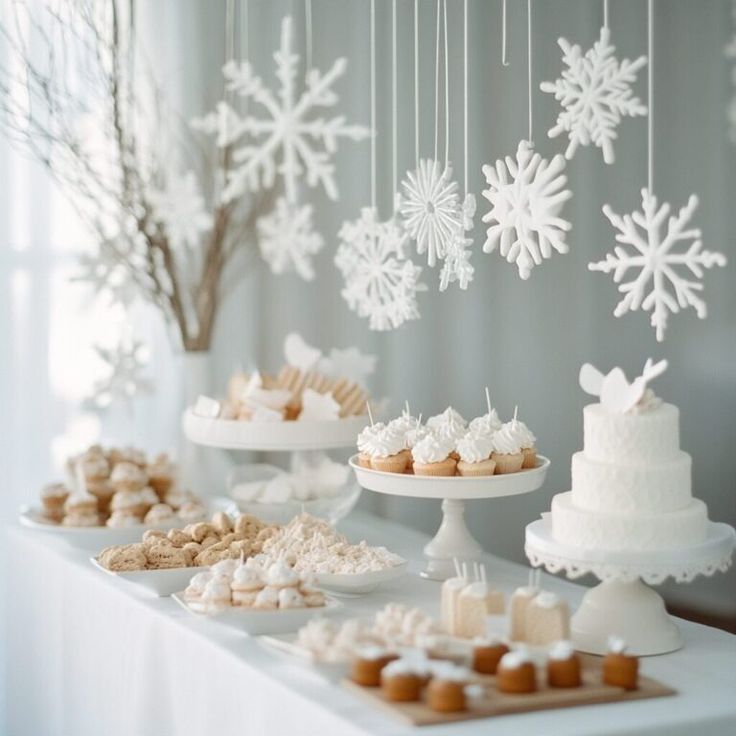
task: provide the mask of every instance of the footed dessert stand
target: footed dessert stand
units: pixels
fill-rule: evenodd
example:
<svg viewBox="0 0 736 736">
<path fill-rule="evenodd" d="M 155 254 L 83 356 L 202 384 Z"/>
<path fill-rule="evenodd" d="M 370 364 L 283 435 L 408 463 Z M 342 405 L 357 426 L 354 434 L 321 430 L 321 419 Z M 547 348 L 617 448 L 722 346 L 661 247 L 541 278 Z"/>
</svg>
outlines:
<svg viewBox="0 0 736 736">
<path fill-rule="evenodd" d="M 525 551 L 533 567 L 543 566 L 551 573 L 564 572 L 570 580 L 591 573 L 602 582 L 586 593 L 579 608 L 571 620 L 571 632 L 573 643 L 578 650 L 594 654 L 606 654 L 609 635 L 621 636 L 627 643 L 627 651 L 636 655 L 655 655 L 674 651 L 682 647 L 683 643 L 679 630 L 666 611 L 663 599 L 646 584 L 657 585 L 669 577 L 680 583 L 691 582 L 697 575 L 709 575 L 726 570 L 730 565 L 736 539 L 736 532 L 727 524 L 709 522 L 707 539 L 700 544 L 659 551 L 616 551 L 588 550 L 562 545 L 553 538 L 549 514 L 542 514 L 543 518 L 527 525 Z"/>
<path fill-rule="evenodd" d="M 546 457 L 538 456 L 537 467 L 511 474 L 473 477 L 434 477 L 382 472 L 364 468 L 359 465 L 355 454 L 349 461 L 359 483 L 364 489 L 388 495 L 416 498 L 442 499 L 443 519 L 435 536 L 423 549 L 428 562 L 426 569 L 421 573 L 422 577 L 442 581 L 455 574 L 454 559 L 464 561 L 477 559 L 482 554 L 482 548 L 468 530 L 464 517 L 465 501 L 523 494 L 536 490 L 543 484 L 550 462 Z"/>
</svg>

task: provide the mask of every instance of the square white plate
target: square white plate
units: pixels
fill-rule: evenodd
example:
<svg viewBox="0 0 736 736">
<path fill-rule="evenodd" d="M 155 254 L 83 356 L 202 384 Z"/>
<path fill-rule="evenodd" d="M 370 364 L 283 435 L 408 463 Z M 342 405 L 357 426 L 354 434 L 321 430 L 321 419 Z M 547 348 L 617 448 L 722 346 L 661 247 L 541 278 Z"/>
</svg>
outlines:
<svg viewBox="0 0 736 736">
<path fill-rule="evenodd" d="M 296 631 L 310 620 L 325 615 L 329 615 L 342 607 L 342 603 L 333 598 L 327 596 L 325 606 L 320 607 L 267 610 L 248 608 L 237 606 L 225 606 L 218 610 L 210 612 L 198 611 L 191 607 L 184 597 L 182 592 L 178 592 L 171 597 L 183 608 L 196 616 L 206 618 L 229 627 L 243 631 L 251 635 L 278 634 Z"/>
<path fill-rule="evenodd" d="M 123 571 L 111 571 L 102 566 L 96 558 L 92 556 L 91 561 L 94 566 L 103 572 L 124 581 L 144 588 L 158 597 L 171 595 L 177 591 L 185 589 L 194 575 L 201 571 L 209 569 L 205 566 L 153 570 Z"/>
</svg>

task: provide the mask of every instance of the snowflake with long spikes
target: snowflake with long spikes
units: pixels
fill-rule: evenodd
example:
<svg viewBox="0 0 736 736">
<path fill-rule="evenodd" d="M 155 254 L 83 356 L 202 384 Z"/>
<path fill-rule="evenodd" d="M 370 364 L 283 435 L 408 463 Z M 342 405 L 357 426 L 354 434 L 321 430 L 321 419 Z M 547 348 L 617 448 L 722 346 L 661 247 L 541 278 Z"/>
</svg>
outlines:
<svg viewBox="0 0 736 736">
<path fill-rule="evenodd" d="M 671 206 L 666 201 L 659 205 L 657 198 L 645 188 L 641 190 L 642 199 L 642 210 L 621 216 L 612 211 L 609 205 L 604 205 L 603 212 L 618 232 L 615 238 L 619 245 L 601 261 L 588 264 L 590 270 L 613 274 L 614 282 L 620 284 L 617 289 L 624 295 L 613 313 L 617 318 L 629 311 L 641 309 L 651 312 L 651 325 L 655 328 L 657 341 L 663 341 L 669 314 L 692 306 L 701 320 L 707 316 L 707 305 L 697 294 L 704 289 L 701 280 L 705 269 L 727 265 L 724 254 L 702 249 L 701 230 L 687 227 L 698 204 L 697 195 L 691 195 L 686 206 L 675 216 L 670 216 Z M 678 267 L 688 270 L 697 280 L 688 278 L 688 274 L 678 273 Z M 639 273 L 624 281 L 630 269 L 639 269 Z M 691 242 L 685 251 L 677 250 L 678 244 Z"/>
<path fill-rule="evenodd" d="M 312 205 L 292 205 L 283 197 L 279 197 L 273 211 L 257 219 L 257 228 L 261 255 L 274 274 L 282 274 L 289 271 L 294 271 L 305 280 L 312 280 L 315 276 L 311 257 L 324 247 L 324 241 L 321 235 L 313 230 L 312 217 Z"/>
<path fill-rule="evenodd" d="M 548 132 L 550 139 L 567 132 L 569 142 L 565 154 L 566 158 L 571 159 L 580 145 L 586 146 L 592 143 L 601 149 L 605 163 L 612 164 L 615 160 L 613 143 L 617 136 L 616 129 L 624 116 L 634 117 L 647 114 L 647 109 L 633 93 L 631 87 L 636 81 L 637 72 L 648 62 L 646 56 L 641 56 L 633 61 L 626 59 L 620 61 L 614 56 L 615 48 L 610 42 L 610 30 L 604 26 L 600 32 L 600 39 L 584 54 L 580 46 L 571 44 L 564 37 L 557 40 L 563 52 L 563 62 L 567 67 L 555 82 L 542 82 L 540 86 L 542 91 L 553 94 L 563 107 L 554 126 Z"/>
<path fill-rule="evenodd" d="M 335 256 L 335 264 L 342 274 L 346 284 L 341 293 L 350 309 L 363 318 L 368 318 L 370 329 L 380 331 L 395 329 L 407 321 L 420 318 L 417 301 L 417 293 L 427 288 L 419 282 L 422 269 L 413 263 L 406 253 L 407 235 L 393 218 L 381 222 L 374 207 L 361 209 L 361 215 L 357 220 L 344 222 L 339 233 L 341 241 Z"/>
<path fill-rule="evenodd" d="M 263 109 L 263 117 L 248 114 L 242 116 L 223 100 L 218 104 L 216 110 L 203 118 L 192 121 L 194 127 L 216 136 L 217 145 L 221 147 L 233 146 L 232 161 L 223 195 L 226 202 L 235 199 L 247 192 L 273 187 L 277 176 L 282 177 L 287 201 L 296 202 L 298 184 L 303 178 L 310 187 L 322 186 L 330 199 L 337 200 L 339 195 L 332 160 L 341 139 L 362 140 L 372 132 L 364 126 L 347 124 L 344 116 L 320 117 L 315 111 L 332 108 L 339 102 L 333 86 L 346 70 L 348 60 L 339 57 L 325 74 L 315 69 L 306 70 L 306 88 L 301 93 L 296 89 L 299 75 L 299 56 L 293 52 L 293 30 L 291 16 L 282 19 L 280 47 L 274 54 L 276 73 L 280 88 L 276 94 L 266 87 L 249 62 L 228 61 L 223 68 L 227 89 L 249 103 L 249 110 Z"/>
<path fill-rule="evenodd" d="M 565 158 L 558 153 L 550 162 L 534 151 L 529 141 L 520 141 L 515 159 L 509 156 L 496 161 L 495 166 L 484 165 L 482 169 L 489 187 L 481 193 L 493 206 L 482 218 L 483 222 L 490 223 L 483 249 L 485 253 L 492 253 L 500 243 L 500 253 L 510 263 L 515 262 L 521 279 L 528 279 L 533 268 L 552 256 L 554 250 L 564 255 L 569 249 L 564 237 L 572 225 L 559 216 L 564 204 L 573 194 L 564 188 L 567 180 L 565 174 Z"/>
<path fill-rule="evenodd" d="M 466 290 L 473 279 L 475 268 L 470 262 L 472 239 L 466 236 L 466 232 L 472 230 L 476 204 L 475 197 L 472 193 L 468 193 L 465 198 L 462 207 L 463 220 L 462 227 L 451 242 L 447 250 L 440 273 L 440 291 L 445 291 L 451 283 L 457 282 L 461 290 Z"/>
<path fill-rule="evenodd" d="M 406 230 L 411 238 L 415 240 L 418 254 L 427 253 L 428 266 L 434 267 L 437 261 L 444 258 L 452 241 L 463 227 L 463 212 L 459 200 L 457 183 L 452 180 L 452 170 L 448 165 L 443 168 L 438 160 L 421 159 L 416 170 L 407 174 L 407 178 L 402 183 L 403 193 L 399 201 L 399 208 Z"/>
<path fill-rule="evenodd" d="M 149 360 L 148 348 L 141 342 L 130 338 L 123 337 L 112 347 L 94 345 L 93 349 L 104 365 L 104 375 L 93 384 L 87 402 L 97 409 L 105 409 L 117 401 L 130 402 L 139 394 L 152 393 L 153 383 L 141 374 Z"/>
</svg>

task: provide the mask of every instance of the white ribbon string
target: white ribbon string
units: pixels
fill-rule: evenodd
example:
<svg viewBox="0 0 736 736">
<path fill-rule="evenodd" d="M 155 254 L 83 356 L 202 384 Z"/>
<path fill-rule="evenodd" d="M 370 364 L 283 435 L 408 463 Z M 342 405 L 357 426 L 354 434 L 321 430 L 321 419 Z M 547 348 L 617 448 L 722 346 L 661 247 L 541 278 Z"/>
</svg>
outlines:
<svg viewBox="0 0 736 736">
<path fill-rule="evenodd" d="M 371 206 L 375 211 L 376 205 L 376 79 L 376 65 L 375 60 L 376 50 L 375 27 L 375 0 L 371 0 L 370 9 L 370 87 L 371 121 L 371 129 L 372 133 L 371 138 Z"/>
<path fill-rule="evenodd" d="M 414 97 L 415 107 L 414 111 L 415 145 L 415 161 L 417 167 L 419 163 L 419 152 L 420 148 L 419 131 L 419 0 L 415 0 L 414 5 Z"/>
<path fill-rule="evenodd" d="M 448 43 L 447 1 L 443 0 L 443 22 L 444 44 L 444 78 L 445 92 L 445 167 L 449 166 L 449 132 L 450 128 L 449 119 L 449 66 Z"/>
<path fill-rule="evenodd" d="M 648 139 L 647 148 L 648 184 L 648 191 L 653 194 L 653 85 L 653 38 L 654 34 L 653 29 L 653 0 L 648 0 L 648 102 L 647 135 Z"/>
<path fill-rule="evenodd" d="M 502 0 L 502 66 L 507 67 L 510 65 L 507 56 L 507 0 Z"/>
<path fill-rule="evenodd" d="M 397 91 L 398 87 L 397 78 L 397 9 L 396 0 L 392 0 L 392 185 L 394 195 L 398 190 L 398 156 L 397 152 L 398 146 L 398 110 Z"/>
<path fill-rule="evenodd" d="M 434 159 L 438 160 L 438 141 L 439 119 L 439 68 L 440 46 L 440 0 L 436 1 L 436 37 L 435 60 L 435 110 L 434 143 Z"/>
<path fill-rule="evenodd" d="M 603 0 L 603 24 L 606 29 L 610 28 L 609 27 L 609 4 L 608 0 Z"/>
<path fill-rule="evenodd" d="M 463 11 L 463 90 L 464 94 L 463 113 L 463 150 L 464 184 L 464 194 L 468 193 L 468 122 L 468 0 L 464 0 Z"/>
<path fill-rule="evenodd" d="M 311 0 L 305 0 L 305 65 L 307 73 L 312 68 L 313 60 L 313 41 L 312 18 L 312 5 Z"/>
<path fill-rule="evenodd" d="M 529 119 L 528 121 L 529 133 L 528 137 L 530 145 L 533 145 L 533 106 L 532 83 L 533 76 L 532 73 L 532 0 L 527 0 L 528 28 L 527 36 L 528 50 L 528 113 Z"/>
</svg>

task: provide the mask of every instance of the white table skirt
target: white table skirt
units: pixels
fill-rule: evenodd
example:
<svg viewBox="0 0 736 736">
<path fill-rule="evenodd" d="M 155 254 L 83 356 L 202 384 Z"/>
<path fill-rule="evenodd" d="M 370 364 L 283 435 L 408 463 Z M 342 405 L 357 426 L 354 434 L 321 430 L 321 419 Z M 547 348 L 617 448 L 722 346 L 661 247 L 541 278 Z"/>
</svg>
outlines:
<svg viewBox="0 0 736 736">
<path fill-rule="evenodd" d="M 306 669 L 266 650 L 257 641 L 208 621 L 196 619 L 167 598 L 157 598 L 95 570 L 87 560 L 90 553 L 49 542 L 27 530 L 11 529 L 9 541 L 8 733 L 17 736 L 154 736 L 198 735 L 339 736 L 416 733 Z M 652 734 L 709 736 L 736 733 L 736 700 L 734 689 L 736 666 L 736 636 L 680 620 L 686 647 L 678 653 L 643 660 L 642 671 L 676 688 L 680 694 L 670 698 L 533 713 L 431 728 L 431 733 L 464 736 L 493 732 L 494 736 L 529 734 Z M 366 538 L 374 544 L 384 544 L 410 559 L 413 573 L 421 568 L 420 551 L 427 539 L 418 533 L 365 514 L 356 514 L 343 525 L 351 539 Z M 437 613 L 439 586 L 412 574 L 366 598 L 346 600 L 345 616 L 365 615 L 394 599 Z M 527 570 L 521 566 L 491 557 L 486 560 L 492 582 L 509 593 L 526 580 Z M 574 608 L 580 600 L 582 588 L 547 576 L 545 586 L 564 595 Z"/>
</svg>

